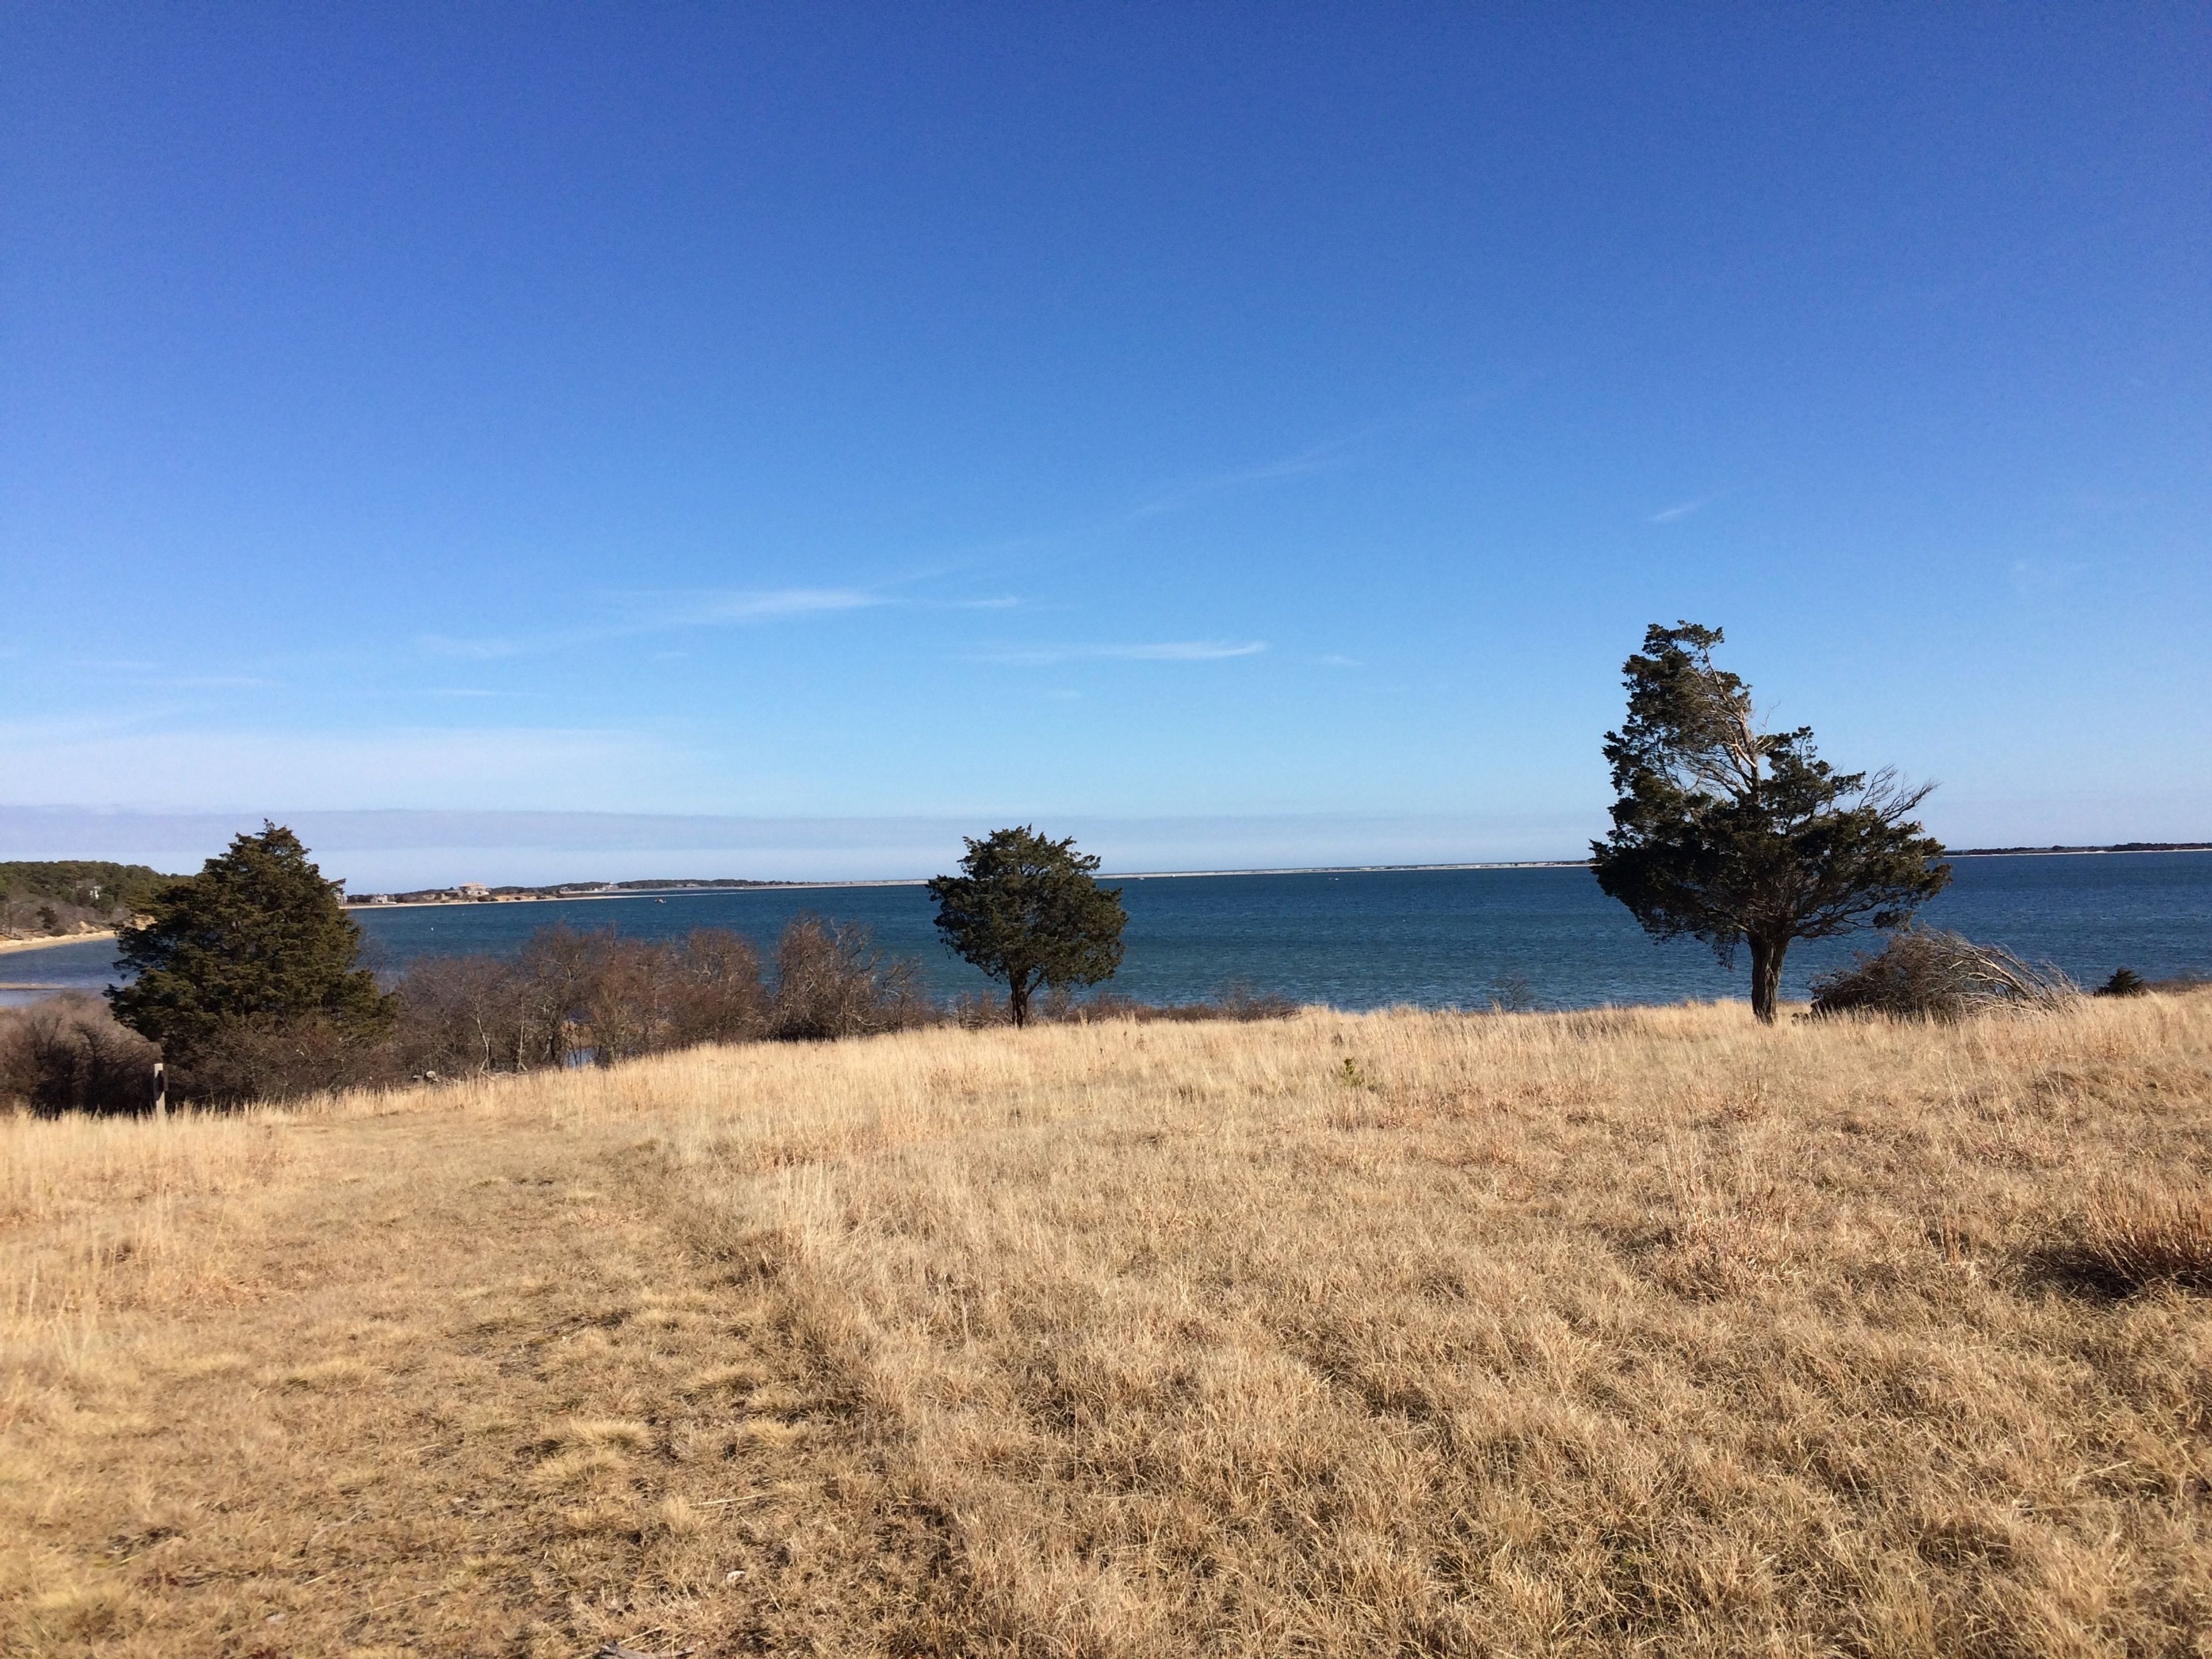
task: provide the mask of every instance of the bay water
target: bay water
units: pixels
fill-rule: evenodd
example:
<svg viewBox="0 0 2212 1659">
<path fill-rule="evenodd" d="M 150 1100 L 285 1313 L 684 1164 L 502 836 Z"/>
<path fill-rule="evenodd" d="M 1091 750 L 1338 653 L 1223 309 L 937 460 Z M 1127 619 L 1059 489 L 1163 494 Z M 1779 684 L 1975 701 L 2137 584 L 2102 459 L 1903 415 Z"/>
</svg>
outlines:
<svg viewBox="0 0 2212 1659">
<path fill-rule="evenodd" d="M 1232 986 L 1353 1010 L 1389 1006 L 1481 1006 L 1496 999 L 1561 1008 L 1747 995 L 1747 961 L 1740 956 L 1733 973 L 1694 941 L 1653 942 L 1582 866 L 1265 873 L 1120 878 L 1128 916 L 1124 966 L 1108 988 L 1146 1001 L 1183 1001 L 1216 996 Z M 2057 966 L 2088 987 L 2124 965 L 2148 977 L 2212 975 L 2212 854 L 2106 854 L 1960 857 L 1951 888 L 1922 911 L 1923 921 Z M 988 990 L 983 977 L 944 951 L 932 926 L 933 905 L 921 884 L 697 890 L 605 898 L 356 909 L 372 964 L 389 976 L 424 956 L 514 953 L 532 931 L 559 923 L 647 939 L 678 938 L 695 927 L 729 927 L 754 939 L 765 957 L 783 925 L 801 912 L 866 926 L 885 951 L 916 957 L 933 995 Z M 21 1001 L 64 988 L 99 989 L 114 976 L 112 945 L 100 940 L 0 956 L 0 1000 Z M 1880 941 L 1866 937 L 1796 945 L 1785 964 L 1784 995 L 1803 996 L 1808 979 Z"/>
</svg>

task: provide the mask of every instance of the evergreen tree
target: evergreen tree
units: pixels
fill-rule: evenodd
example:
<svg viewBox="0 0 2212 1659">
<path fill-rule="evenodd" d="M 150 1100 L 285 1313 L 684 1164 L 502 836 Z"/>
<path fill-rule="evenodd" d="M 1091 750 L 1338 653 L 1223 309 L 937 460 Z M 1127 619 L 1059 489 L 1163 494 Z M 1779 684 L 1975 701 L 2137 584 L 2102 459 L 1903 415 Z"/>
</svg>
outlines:
<svg viewBox="0 0 2212 1659">
<path fill-rule="evenodd" d="M 1054 842 L 1025 827 L 997 830 L 982 841 L 966 838 L 961 876 L 939 876 L 927 885 L 939 907 L 936 925 L 949 949 L 1009 988 L 1010 1008 L 1016 1027 L 1026 1024 L 1030 996 L 1037 988 L 1096 984 L 1113 975 L 1122 957 L 1121 932 L 1127 920 L 1119 890 L 1101 888 L 1094 879 L 1098 857 L 1075 853 L 1073 837 Z"/>
<path fill-rule="evenodd" d="M 1950 880 L 1942 846 L 1909 817 L 1933 786 L 1901 788 L 1892 771 L 1841 775 L 1815 757 L 1810 727 L 1775 733 L 1759 730 L 1747 684 L 1711 663 L 1723 632 L 1685 622 L 1668 630 L 1655 623 L 1624 667 L 1629 718 L 1603 746 L 1617 799 L 1610 836 L 1592 844 L 1594 870 L 1604 892 L 1625 903 L 1655 938 L 1697 937 L 1731 968 L 1739 941 L 1750 946 L 1753 1010 L 1762 1022 L 1773 1021 L 1784 957 L 1790 941 L 1900 924 Z"/>
<path fill-rule="evenodd" d="M 227 853 L 207 860 L 200 874 L 171 882 L 149 899 L 150 921 L 120 933 L 118 957 L 136 977 L 108 992 L 109 1000 L 122 1022 L 161 1044 L 171 1063 L 185 1062 L 226 1027 L 242 1023 L 318 1019 L 349 1036 L 373 1036 L 390 1021 L 392 1000 L 379 993 L 372 973 L 357 966 L 361 933 L 341 903 L 337 884 L 325 880 L 293 831 L 265 821 L 262 834 L 237 836 Z"/>
</svg>

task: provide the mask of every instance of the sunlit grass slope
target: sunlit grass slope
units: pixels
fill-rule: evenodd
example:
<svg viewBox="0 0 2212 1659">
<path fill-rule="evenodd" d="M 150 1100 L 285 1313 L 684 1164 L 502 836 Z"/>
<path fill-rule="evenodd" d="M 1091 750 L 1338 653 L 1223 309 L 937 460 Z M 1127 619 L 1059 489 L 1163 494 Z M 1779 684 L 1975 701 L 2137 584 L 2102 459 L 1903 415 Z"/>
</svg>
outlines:
<svg viewBox="0 0 2212 1659">
<path fill-rule="evenodd" d="M 1518 1653 L 2189 1654 L 2212 1625 L 2212 1320 L 2191 1277 L 2212 1270 L 2212 997 L 2154 997 L 1954 1027 L 1797 1024 L 1761 1030 L 1739 1006 L 1561 1016 L 1303 1015 L 1291 1022 L 928 1031 L 822 1047 L 758 1046 L 228 1120 L 0 1125 L 0 1644 L 18 1654 L 579 1654 L 612 1637 L 641 1650 L 1070 1655 Z"/>
</svg>

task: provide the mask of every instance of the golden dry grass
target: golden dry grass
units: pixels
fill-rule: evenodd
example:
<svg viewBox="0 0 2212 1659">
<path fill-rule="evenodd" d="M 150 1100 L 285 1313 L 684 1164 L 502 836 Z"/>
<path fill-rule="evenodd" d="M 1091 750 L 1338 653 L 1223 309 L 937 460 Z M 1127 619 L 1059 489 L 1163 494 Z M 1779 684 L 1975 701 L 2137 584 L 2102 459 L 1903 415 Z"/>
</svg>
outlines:
<svg viewBox="0 0 2212 1659">
<path fill-rule="evenodd" d="M 2186 1654 L 2212 1651 L 2212 1312 L 2198 1296 L 2212 1158 L 2212 997 L 2146 997 L 1942 1028 L 1821 1022 L 1760 1030 L 1738 1006 L 1558 1016 L 1305 1015 L 1288 1023 L 937 1030 L 816 1048 L 754 1047 L 217 1121 L 0 1125 L 0 1652 L 132 1654 L 586 1653 L 605 1638 L 666 1650 L 1036 1654 Z"/>
</svg>

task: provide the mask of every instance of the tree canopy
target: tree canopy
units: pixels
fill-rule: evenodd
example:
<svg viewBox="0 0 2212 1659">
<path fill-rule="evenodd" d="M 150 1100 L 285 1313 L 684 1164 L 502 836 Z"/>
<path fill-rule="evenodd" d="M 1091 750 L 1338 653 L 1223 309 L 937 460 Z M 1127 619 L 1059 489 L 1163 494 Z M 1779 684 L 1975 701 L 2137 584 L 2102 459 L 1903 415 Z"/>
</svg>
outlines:
<svg viewBox="0 0 2212 1659">
<path fill-rule="evenodd" d="M 0 900 L 51 898 L 92 910 L 110 914 L 141 908 L 160 886 L 178 878 L 142 866 L 98 860 L 0 861 Z"/>
<path fill-rule="evenodd" d="M 288 829 L 266 822 L 260 835 L 239 835 L 224 854 L 207 860 L 199 874 L 170 882 L 146 901 L 152 917 L 146 926 L 123 930 L 118 940 L 118 959 L 136 977 L 107 994 L 118 1019 L 162 1046 L 171 1062 L 184 1061 L 224 1028 L 241 1022 L 317 1019 L 366 1036 L 389 1021 L 390 1006 L 370 972 L 356 965 L 362 936 L 340 901 L 337 884 L 325 880 L 296 836 Z"/>
<path fill-rule="evenodd" d="M 1790 941 L 1900 924 L 1950 880 L 1942 846 L 1911 817 L 1933 786 L 1901 787 L 1892 769 L 1841 775 L 1816 756 L 1809 726 L 1777 732 L 1759 729 L 1747 684 L 1711 661 L 1723 631 L 1686 622 L 1647 629 L 1643 652 L 1625 663 L 1628 719 L 1603 744 L 1617 798 L 1610 835 L 1591 846 L 1600 887 L 1626 905 L 1655 938 L 1697 937 L 1731 968 L 1739 941 L 1750 946 L 1753 1011 L 1763 1022 L 1773 1020 L 1782 965 Z"/>
<path fill-rule="evenodd" d="M 1016 1026 L 1026 1024 L 1030 997 L 1036 988 L 1092 985 L 1112 976 L 1122 959 L 1121 933 L 1127 920 L 1119 889 L 1101 888 L 1094 878 L 1100 860 L 1075 851 L 1073 837 L 1054 842 L 1027 826 L 997 830 L 983 840 L 968 839 L 959 876 L 939 876 L 927 885 L 939 907 L 935 924 L 950 950 L 1009 988 L 1009 1007 Z"/>
</svg>

